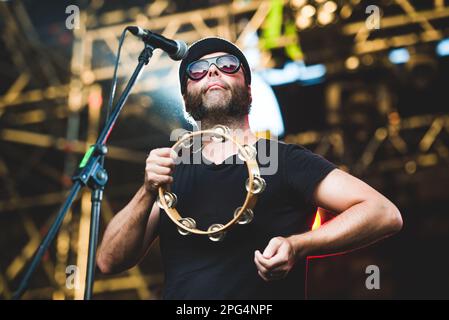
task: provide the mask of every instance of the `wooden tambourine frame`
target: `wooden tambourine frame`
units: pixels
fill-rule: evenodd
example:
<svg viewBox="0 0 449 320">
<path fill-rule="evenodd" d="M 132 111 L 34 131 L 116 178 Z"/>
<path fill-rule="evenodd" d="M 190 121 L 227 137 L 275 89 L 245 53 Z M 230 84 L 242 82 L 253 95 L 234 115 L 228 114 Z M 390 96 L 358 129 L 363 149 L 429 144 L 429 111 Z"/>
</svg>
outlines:
<svg viewBox="0 0 449 320">
<path fill-rule="evenodd" d="M 246 224 L 250 222 L 254 214 L 253 210 L 257 201 L 257 195 L 264 191 L 266 184 L 264 179 L 260 176 L 260 172 L 257 160 L 257 153 L 255 148 L 251 146 L 239 144 L 230 134 L 229 128 L 221 125 L 217 125 L 213 129 L 191 132 L 187 132 L 170 148 L 177 153 L 183 148 L 189 148 L 192 146 L 194 137 L 209 135 L 215 139 L 219 139 L 223 142 L 229 140 L 238 146 L 239 153 L 239 157 L 244 160 L 247 166 L 249 176 L 246 182 L 246 186 L 247 194 L 243 205 L 235 210 L 234 216 L 229 222 L 224 225 L 220 224 L 213 224 L 206 230 L 201 230 L 196 228 L 196 222 L 191 218 L 183 218 L 176 208 L 177 196 L 170 191 L 168 186 L 160 186 L 158 190 L 158 203 L 160 207 L 164 209 L 168 216 L 178 227 L 178 231 L 183 235 L 193 234 L 202 235 L 208 235 L 212 241 L 219 241 L 223 239 L 226 230 L 235 224 Z M 192 142 L 186 146 L 185 141 Z"/>
</svg>

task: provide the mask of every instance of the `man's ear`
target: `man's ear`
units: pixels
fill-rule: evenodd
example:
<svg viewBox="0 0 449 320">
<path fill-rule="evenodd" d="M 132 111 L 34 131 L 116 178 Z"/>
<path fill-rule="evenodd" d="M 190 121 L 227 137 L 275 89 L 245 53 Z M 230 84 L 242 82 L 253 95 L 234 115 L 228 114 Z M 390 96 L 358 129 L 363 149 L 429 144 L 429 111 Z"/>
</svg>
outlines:
<svg viewBox="0 0 449 320">
<path fill-rule="evenodd" d="M 249 95 L 250 105 L 252 102 L 252 98 L 251 85 L 248 85 L 248 91 Z"/>
</svg>

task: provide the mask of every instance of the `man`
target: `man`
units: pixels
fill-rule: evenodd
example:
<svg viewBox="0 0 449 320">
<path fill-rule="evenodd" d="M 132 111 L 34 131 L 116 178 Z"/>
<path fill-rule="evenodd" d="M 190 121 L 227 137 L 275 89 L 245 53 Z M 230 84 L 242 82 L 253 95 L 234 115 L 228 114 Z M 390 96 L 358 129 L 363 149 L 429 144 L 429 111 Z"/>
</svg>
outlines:
<svg viewBox="0 0 449 320">
<path fill-rule="evenodd" d="M 234 138 L 242 143 L 254 146 L 260 157 L 266 144 L 275 147 L 265 167 L 275 167 L 275 172 L 263 176 L 267 185 L 265 190 L 258 198 L 252 223 L 237 225 L 230 229 L 221 242 L 210 241 L 207 236 L 192 235 L 184 236 L 178 233 L 177 227 L 155 203 L 158 186 L 169 183 L 178 198 L 177 209 L 183 217 L 192 217 L 197 223 L 197 227 L 204 230 L 213 223 L 229 221 L 236 207 L 242 205 L 246 192 L 244 183 L 248 173 L 245 164 L 237 164 L 237 150 L 231 142 L 205 141 L 201 153 L 203 161 L 199 164 L 175 164 L 176 154 L 168 148 L 153 149 L 146 161 L 144 184 L 129 203 L 117 214 L 107 227 L 97 257 L 98 266 L 103 273 L 120 272 L 137 264 L 145 255 L 153 240 L 159 236 L 165 275 L 164 299 L 296 299 L 304 297 L 305 257 L 313 255 L 328 255 L 360 248 L 399 231 L 402 226 L 401 214 L 392 202 L 362 181 L 340 170 L 330 162 L 300 146 L 258 138 L 251 133 L 248 122 L 251 100 L 251 72 L 245 56 L 235 45 L 223 39 L 211 37 L 203 39 L 193 44 L 180 66 L 179 75 L 186 111 L 206 130 L 220 123 L 235 131 Z M 317 205 L 340 215 L 314 231 L 309 230 Z"/>
</svg>

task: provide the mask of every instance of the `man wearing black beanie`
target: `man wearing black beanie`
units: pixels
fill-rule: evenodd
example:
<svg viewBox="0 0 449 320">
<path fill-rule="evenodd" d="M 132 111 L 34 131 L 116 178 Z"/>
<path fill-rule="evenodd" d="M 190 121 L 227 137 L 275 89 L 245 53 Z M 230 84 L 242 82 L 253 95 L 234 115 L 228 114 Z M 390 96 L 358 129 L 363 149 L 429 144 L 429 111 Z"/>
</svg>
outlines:
<svg viewBox="0 0 449 320">
<path fill-rule="evenodd" d="M 201 121 L 201 129 L 207 129 L 217 124 L 225 125 L 231 128 L 249 128 L 247 116 L 249 113 L 251 105 L 251 71 L 246 58 L 239 48 L 225 39 L 214 37 L 200 40 L 191 45 L 187 55 L 182 61 L 179 70 L 179 77 L 181 92 L 184 98 L 187 113 L 196 121 Z M 228 73 L 220 72 L 219 63 L 211 64 L 209 71 L 211 75 L 195 81 L 189 77 L 189 71 L 195 61 L 206 58 L 223 55 L 232 55 L 240 65 L 235 73 Z M 202 86 L 187 92 L 187 85 L 196 82 L 200 82 Z M 214 84 L 217 86 L 209 89 Z M 216 73 L 216 77 L 211 73 Z M 232 63 L 232 60 L 226 63 Z M 241 79 L 245 81 L 237 81 Z M 205 81 L 211 79 L 213 81 Z"/>
<path fill-rule="evenodd" d="M 180 163 L 175 165 L 177 154 L 169 148 L 152 149 L 146 161 L 144 184 L 126 206 L 115 216 L 106 229 L 97 259 L 100 270 L 105 273 L 120 272 L 137 264 L 146 254 L 154 239 L 160 237 L 160 247 L 165 276 L 164 299 L 303 299 L 306 256 L 334 254 L 365 246 L 399 231 L 402 226 L 401 214 L 392 202 L 362 181 L 339 169 L 329 161 L 299 145 L 287 144 L 275 140 L 259 139 L 251 132 L 247 119 L 252 100 L 251 89 L 251 70 L 245 57 L 239 48 L 225 39 L 210 37 L 198 41 L 190 46 L 188 54 L 179 67 L 179 79 L 186 110 L 202 130 L 219 124 L 228 126 L 234 139 L 255 149 L 262 176 L 266 182 L 266 189 L 258 198 L 251 223 L 230 228 L 222 241 L 214 242 L 201 235 L 182 235 L 163 210 L 156 204 L 157 192 L 160 185 L 171 184 L 171 189 L 178 199 L 176 207 L 183 217 L 190 217 L 196 221 L 198 229 L 205 229 L 212 224 L 229 221 L 236 207 L 243 203 L 246 193 L 244 183 L 248 175 L 246 165 L 238 162 L 237 149 L 231 142 L 205 141 L 200 150 L 203 162 L 192 164 Z M 318 206 L 334 212 L 339 215 L 315 231 L 310 228 Z"/>
</svg>

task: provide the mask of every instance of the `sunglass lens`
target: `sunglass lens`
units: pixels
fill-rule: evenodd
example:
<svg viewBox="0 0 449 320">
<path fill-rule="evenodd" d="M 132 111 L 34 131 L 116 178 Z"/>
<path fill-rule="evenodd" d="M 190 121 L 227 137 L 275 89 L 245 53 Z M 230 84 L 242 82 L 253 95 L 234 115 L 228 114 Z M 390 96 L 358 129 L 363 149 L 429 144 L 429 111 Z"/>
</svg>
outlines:
<svg viewBox="0 0 449 320">
<path fill-rule="evenodd" d="M 227 73 L 232 73 L 236 71 L 239 67 L 240 64 L 238 59 L 234 56 L 228 55 L 224 56 L 223 56 L 218 59 L 217 60 L 217 64 L 219 68 L 223 71 Z"/>
<path fill-rule="evenodd" d="M 206 61 L 201 61 L 201 60 L 193 63 L 189 66 L 188 71 L 189 74 L 192 79 L 201 79 L 207 73 L 208 69 L 208 62 Z"/>
</svg>

